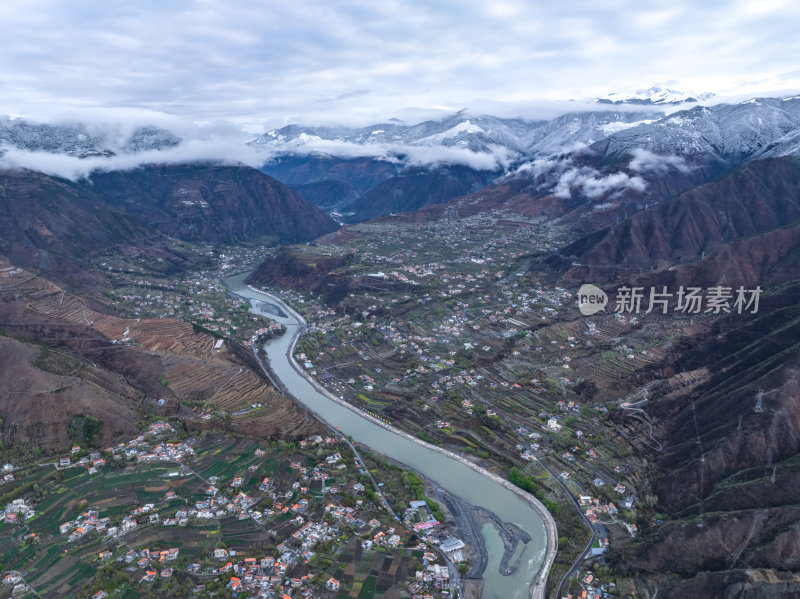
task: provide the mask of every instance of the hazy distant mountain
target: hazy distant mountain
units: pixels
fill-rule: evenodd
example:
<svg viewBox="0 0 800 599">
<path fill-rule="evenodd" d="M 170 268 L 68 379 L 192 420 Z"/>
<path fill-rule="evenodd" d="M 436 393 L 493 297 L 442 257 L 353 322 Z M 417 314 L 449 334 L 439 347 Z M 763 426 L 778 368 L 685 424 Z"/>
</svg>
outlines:
<svg viewBox="0 0 800 599">
<path fill-rule="evenodd" d="M 358 222 L 392 214 L 416 210 L 423 207 L 444 203 L 483 187 L 499 174 L 488 171 L 481 171 L 460 165 L 444 165 L 434 168 L 411 168 L 377 185 L 353 202 L 341 208 L 341 212 L 345 214 L 347 222 Z"/>
</svg>

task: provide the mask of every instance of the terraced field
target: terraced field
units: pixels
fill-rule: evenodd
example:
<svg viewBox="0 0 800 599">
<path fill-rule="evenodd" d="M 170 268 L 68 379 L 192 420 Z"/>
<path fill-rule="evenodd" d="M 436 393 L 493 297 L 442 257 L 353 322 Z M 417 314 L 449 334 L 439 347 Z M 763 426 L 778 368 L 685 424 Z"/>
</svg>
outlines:
<svg viewBox="0 0 800 599">
<path fill-rule="evenodd" d="M 217 348 L 218 338 L 198 331 L 190 324 L 174 319 L 127 319 L 112 315 L 112 307 L 89 302 L 52 282 L 0 259 L 0 321 L 12 327 L 18 337 L 44 338 L 52 349 L 31 348 L 25 365 L 26 373 L 18 386 L 22 395 L 43 394 L 47 405 L 56 400 L 47 395 L 66 390 L 56 410 L 38 408 L 39 401 L 6 403 L 7 420 L 35 430 L 20 429 L 17 434 L 35 438 L 41 447 L 67 446 L 67 427 L 73 414 L 88 414 L 110 424 L 101 428 L 104 444 L 130 429 L 139 411 L 145 410 L 179 417 L 205 428 L 231 416 L 233 425 L 250 434 L 280 433 L 289 436 L 309 434 L 318 430 L 319 424 L 272 387 L 253 363 L 241 359 L 250 352 L 229 339 Z M 7 372 L 23 373 L 19 364 L 8 364 Z M 205 415 L 212 418 L 211 423 L 201 419 Z M 16 385 L 10 383 L 6 390 L 14 390 Z M 12 354 L 21 356 L 19 347 Z M 27 420 L 21 411 L 29 412 Z"/>
</svg>

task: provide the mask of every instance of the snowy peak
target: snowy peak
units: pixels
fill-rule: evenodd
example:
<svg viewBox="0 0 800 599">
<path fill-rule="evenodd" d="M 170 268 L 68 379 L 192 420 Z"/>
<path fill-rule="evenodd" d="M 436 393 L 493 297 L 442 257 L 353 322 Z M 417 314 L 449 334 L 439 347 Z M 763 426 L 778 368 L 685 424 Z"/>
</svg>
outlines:
<svg viewBox="0 0 800 599">
<path fill-rule="evenodd" d="M 543 121 L 529 121 L 522 119 L 504 119 L 485 115 L 471 116 L 459 113 L 438 121 L 425 121 L 411 126 L 392 122 L 375 124 L 360 128 L 344 127 L 323 127 L 292 125 L 269 131 L 251 143 L 251 144 L 270 146 L 280 150 L 302 150 L 303 146 L 320 142 L 332 142 L 368 147 L 384 146 L 397 148 L 439 146 L 469 150 L 473 152 L 489 152 L 494 147 L 503 147 L 513 152 L 523 152 L 525 147 L 522 139 L 534 129 L 542 125 Z"/>
<path fill-rule="evenodd" d="M 121 154 L 132 154 L 152 150 L 165 150 L 181 144 L 181 139 L 168 131 L 154 126 L 143 126 L 127 132 L 112 126 L 90 126 L 81 123 L 61 124 L 32 123 L 22 119 L 12 119 L 6 118 L 0 120 L 0 155 L 5 150 L 13 149 L 66 155 L 79 158 L 106 157 Z"/>
<path fill-rule="evenodd" d="M 683 156 L 706 155 L 730 164 L 738 164 L 753 158 L 785 155 L 796 151 L 798 134 L 800 130 L 800 99 L 789 99 L 759 98 L 753 101 L 737 104 L 719 104 L 712 106 L 696 106 L 690 109 L 675 112 L 658 120 L 612 134 L 602 142 L 602 146 L 595 144 L 594 149 L 607 155 L 627 155 L 638 149 L 645 149 L 658 154 Z"/>
<path fill-rule="evenodd" d="M 678 104 L 688 102 L 696 102 L 709 99 L 715 95 L 710 92 L 698 93 L 681 91 L 659 86 L 651 86 L 650 88 L 636 89 L 626 89 L 611 93 L 604 97 L 596 99 L 596 102 L 610 104 L 653 104 L 657 105 Z"/>
<path fill-rule="evenodd" d="M 171 132 L 154 126 L 144 126 L 136 129 L 124 145 L 123 149 L 128 153 L 135 153 L 153 150 L 162 150 L 178 146 L 182 140 Z"/>
<path fill-rule="evenodd" d="M 585 112 L 571 112 L 556 118 L 530 132 L 524 139 L 527 154 L 537 156 L 546 156 L 580 149 L 620 131 L 651 123 L 665 115 L 663 111 L 651 109 L 618 111 L 604 110 Z"/>
</svg>

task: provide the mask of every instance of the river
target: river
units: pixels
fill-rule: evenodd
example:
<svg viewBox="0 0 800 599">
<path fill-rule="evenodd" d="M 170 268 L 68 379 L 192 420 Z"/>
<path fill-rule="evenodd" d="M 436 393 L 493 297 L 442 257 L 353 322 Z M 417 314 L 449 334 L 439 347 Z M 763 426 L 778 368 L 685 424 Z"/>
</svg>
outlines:
<svg viewBox="0 0 800 599">
<path fill-rule="evenodd" d="M 250 300 L 260 300 L 251 304 L 251 310 L 275 320 L 286 326 L 286 334 L 267 343 L 264 348 L 269 358 L 272 370 L 291 394 L 328 423 L 357 441 L 407 466 L 452 494 L 473 505 L 487 508 L 505 522 L 512 522 L 530 535 L 531 541 L 514 552 L 514 561 L 519 557 L 519 568 L 511 575 L 502 575 L 498 568 L 503 549 L 503 543 L 494 525 L 482 526 L 481 532 L 489 554 L 489 565 L 484 573 L 482 599 L 525 599 L 531 595 L 540 596 L 543 579 L 539 574 L 546 556 L 547 538 L 545 522 L 540 514 L 524 499 L 498 481 L 480 473 L 465 464 L 381 426 L 350 408 L 337 403 L 317 390 L 310 382 L 296 371 L 288 358 L 288 353 L 301 327 L 300 321 L 292 315 L 292 311 L 279 300 L 253 290 L 242 283 L 247 273 L 227 278 L 226 283 L 231 292 Z M 546 565 L 550 567 L 552 552 Z"/>
</svg>

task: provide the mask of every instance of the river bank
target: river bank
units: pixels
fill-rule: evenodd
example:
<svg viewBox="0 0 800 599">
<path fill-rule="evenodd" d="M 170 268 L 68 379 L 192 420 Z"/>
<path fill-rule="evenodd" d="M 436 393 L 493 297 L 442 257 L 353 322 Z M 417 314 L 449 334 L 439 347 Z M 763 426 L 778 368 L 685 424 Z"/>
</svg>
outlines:
<svg viewBox="0 0 800 599">
<path fill-rule="evenodd" d="M 497 530 L 503 545 L 503 554 L 500 560 L 499 571 L 501 575 L 506 576 L 514 574 L 520 566 L 519 559 L 511 560 L 521 544 L 528 544 L 532 540 L 529 534 L 511 522 L 504 522 L 494 513 L 482 507 L 469 504 L 462 499 L 443 490 L 434 487 L 429 492 L 434 500 L 444 503 L 464 541 L 469 546 L 470 570 L 464 575 L 464 579 L 473 579 L 482 578 L 485 573 L 489 560 L 488 552 L 480 531 L 485 524 L 491 524 Z"/>
</svg>

